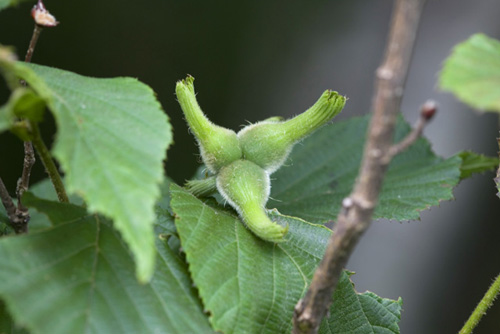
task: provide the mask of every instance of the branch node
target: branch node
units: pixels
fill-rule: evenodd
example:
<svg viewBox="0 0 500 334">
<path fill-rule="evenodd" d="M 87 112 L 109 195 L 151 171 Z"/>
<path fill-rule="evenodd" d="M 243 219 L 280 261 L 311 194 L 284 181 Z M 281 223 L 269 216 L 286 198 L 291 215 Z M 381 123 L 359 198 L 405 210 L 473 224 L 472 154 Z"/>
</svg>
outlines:
<svg viewBox="0 0 500 334">
<path fill-rule="evenodd" d="M 392 69 L 391 69 L 386 66 L 382 66 L 377 69 L 376 74 L 377 78 L 383 80 L 390 81 L 394 77 L 394 73 Z"/>
<path fill-rule="evenodd" d="M 28 230 L 28 223 L 30 219 L 28 212 L 17 208 L 16 207 L 5 186 L 1 178 L 0 179 L 0 198 L 8 216 L 9 220 L 9 224 L 14 230 L 16 234 L 22 233 L 26 233 Z"/>
<path fill-rule="evenodd" d="M 342 202 L 342 207 L 343 205 L 344 209 L 348 209 L 352 207 L 354 205 L 354 201 L 349 197 L 345 197 L 347 198 L 344 198 Z"/>
<path fill-rule="evenodd" d="M 373 210 L 375 207 L 376 206 L 374 202 L 362 196 L 357 196 L 357 194 L 354 194 L 353 199 L 353 204 L 354 204 L 362 210 L 366 211 L 367 210 Z"/>
<path fill-rule="evenodd" d="M 376 159 L 380 158 L 382 155 L 382 151 L 380 149 L 376 148 L 375 148 L 371 150 L 370 153 L 373 158 Z"/>
</svg>

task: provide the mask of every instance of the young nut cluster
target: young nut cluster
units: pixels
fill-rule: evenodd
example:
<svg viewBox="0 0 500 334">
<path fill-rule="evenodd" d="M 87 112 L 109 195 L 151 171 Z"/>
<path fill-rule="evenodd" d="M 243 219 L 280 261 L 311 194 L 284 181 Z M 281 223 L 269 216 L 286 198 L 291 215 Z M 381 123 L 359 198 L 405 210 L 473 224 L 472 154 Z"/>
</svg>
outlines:
<svg viewBox="0 0 500 334">
<path fill-rule="evenodd" d="M 291 119 L 283 121 L 278 116 L 245 127 L 237 133 L 231 130 L 215 125 L 205 116 L 196 100 L 192 75 L 176 83 L 176 94 L 189 126 L 198 143 L 203 162 L 214 175 L 203 180 L 191 180 L 185 185 L 195 196 L 205 196 L 217 190 L 223 197 L 238 213 L 241 219 L 252 232 L 262 239 L 272 242 L 283 242 L 288 229 L 270 220 L 266 213 L 265 207 L 270 193 L 270 174 L 279 169 L 284 163 L 295 144 L 335 117 L 344 107 L 346 98 L 334 91 L 326 90 L 315 104 L 305 112 Z"/>
</svg>

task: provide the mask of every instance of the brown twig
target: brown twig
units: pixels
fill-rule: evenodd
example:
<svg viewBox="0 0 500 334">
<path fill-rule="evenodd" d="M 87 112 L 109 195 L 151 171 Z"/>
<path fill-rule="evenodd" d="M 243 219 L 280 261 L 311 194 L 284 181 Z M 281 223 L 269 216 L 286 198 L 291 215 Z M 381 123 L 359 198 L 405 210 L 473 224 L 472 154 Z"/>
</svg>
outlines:
<svg viewBox="0 0 500 334">
<path fill-rule="evenodd" d="M 31 172 L 33 166 L 36 161 L 33 146 L 31 141 L 24 141 L 24 152 L 23 169 L 21 177 L 18 181 L 16 189 L 16 194 L 18 201 L 17 206 L 17 210 L 23 213 L 27 216 L 29 222 L 29 213 L 27 208 L 22 205 L 22 195 L 27 191 L 29 187 L 29 183 Z M 34 29 L 25 58 L 25 63 L 30 63 L 37 43 L 42 30 L 42 26 L 35 21 Z M 40 7 L 40 0 L 34 8 L 33 7 L 32 13 Z M 27 85 L 26 81 L 21 80 L 21 85 L 25 86 Z M 41 5 L 44 9 L 43 3 Z"/>
<path fill-rule="evenodd" d="M 36 161 L 33 146 L 31 141 L 25 141 L 24 144 L 24 152 L 23 169 L 21 178 L 17 182 L 16 194 L 18 201 L 18 209 L 22 210 L 27 212 L 27 208 L 22 205 L 22 195 L 28 190 L 31 171 L 33 166 Z"/>
<path fill-rule="evenodd" d="M 34 29 L 25 58 L 25 63 L 30 63 L 33 55 L 40 35 L 44 26 L 53 26 L 57 25 L 57 21 L 55 19 L 46 9 L 42 0 L 39 0 L 32 10 L 31 14 L 35 22 Z M 28 190 L 31 171 L 32 167 L 36 161 L 33 146 L 31 141 L 26 141 L 24 144 L 24 154 L 25 152 L 22 176 L 18 181 L 16 191 L 16 195 L 18 199 L 18 210 L 23 210 L 28 216 L 28 211 L 26 207 L 23 206 L 21 201 L 23 193 Z M 22 79 L 21 84 L 26 87 L 26 82 Z M 46 16 L 50 16 L 50 20 L 48 22 Z"/>
<path fill-rule="evenodd" d="M 28 228 L 28 222 L 30 218 L 29 215 L 26 215 L 27 212 L 24 212 L 17 209 L 4 184 L 0 177 L 0 196 L 2 203 L 6 210 L 9 220 L 10 225 L 14 230 L 16 234 L 22 233 L 26 233 Z"/>
<path fill-rule="evenodd" d="M 29 63 L 31 60 L 34 53 L 35 48 L 38 41 L 38 39 L 43 29 L 42 30 L 43 27 L 35 23 L 34 31 L 33 32 L 26 55 L 25 56 L 25 62 Z"/>
<path fill-rule="evenodd" d="M 3 205 L 6 211 L 8 216 L 11 223 L 16 214 L 16 207 L 5 186 L 5 185 L 0 177 L 0 197 Z"/>
<path fill-rule="evenodd" d="M 28 223 L 30 219 L 28 209 L 22 205 L 22 196 L 24 192 L 28 190 L 31 170 L 36 160 L 32 142 L 27 140 L 24 144 L 24 154 L 23 169 L 21 177 L 17 182 L 16 193 L 18 203 L 16 208 L 3 182 L 0 177 L 0 196 L 3 204 L 8 214 L 11 225 L 17 233 L 24 233 L 28 231 Z M 26 63 L 31 62 L 37 42 L 43 27 L 55 27 L 58 23 L 54 16 L 49 13 L 45 7 L 42 0 L 38 0 L 37 4 L 32 9 L 31 14 L 35 22 L 34 29 L 25 58 Z M 22 79 L 19 84 L 25 86 L 28 84 Z M 35 127 L 34 123 L 28 122 L 31 128 Z M 65 194 L 61 197 L 67 200 Z"/>
<path fill-rule="evenodd" d="M 30 141 L 29 146 L 31 149 L 32 158 L 34 159 L 33 148 L 34 145 L 56 191 L 59 201 L 64 202 L 69 202 L 62 179 L 52 158 L 49 151 L 46 146 L 41 137 L 38 126 L 35 122 L 31 121 L 29 123 L 32 139 L 32 144 Z M 31 12 L 33 18 L 35 22 L 35 28 L 26 57 L 26 62 L 30 61 L 39 35 L 43 27 L 54 27 L 60 23 L 56 19 L 45 7 L 42 0 L 38 0 Z M 28 160 L 25 156 L 25 162 Z"/>
<path fill-rule="evenodd" d="M 395 125 L 400 106 L 415 39 L 417 34 L 419 21 L 425 0 L 395 0 L 388 42 L 383 63 L 377 70 L 374 97 L 372 103 L 372 116 L 360 171 L 353 191 L 350 196 L 343 200 L 343 207 L 339 215 L 331 238 L 324 256 L 314 275 L 312 282 L 304 298 L 296 305 L 293 323 L 293 334 L 316 333 L 323 317 L 332 301 L 332 294 L 338 282 L 341 273 L 355 246 L 370 224 L 373 212 L 377 203 L 383 180 L 389 162 L 387 157 L 392 146 Z"/>
<path fill-rule="evenodd" d="M 420 137 L 425 127 L 435 114 L 437 110 L 437 106 L 435 102 L 430 100 L 423 104 L 420 111 L 420 115 L 419 119 L 417 123 L 409 134 L 402 140 L 398 143 L 392 145 L 389 150 L 384 163 L 389 163 L 392 159 L 392 158 L 406 150 L 410 146 Z"/>
</svg>

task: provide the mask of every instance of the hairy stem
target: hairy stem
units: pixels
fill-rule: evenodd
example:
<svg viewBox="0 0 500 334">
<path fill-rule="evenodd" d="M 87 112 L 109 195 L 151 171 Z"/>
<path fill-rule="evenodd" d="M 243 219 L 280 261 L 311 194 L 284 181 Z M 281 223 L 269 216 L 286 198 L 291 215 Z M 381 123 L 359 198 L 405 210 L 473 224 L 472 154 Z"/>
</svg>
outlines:
<svg viewBox="0 0 500 334">
<path fill-rule="evenodd" d="M 500 276 L 499 274 L 477 306 L 459 333 L 460 334 L 471 334 L 486 312 L 492 305 L 497 296 L 500 294 Z"/>
<path fill-rule="evenodd" d="M 395 125 L 400 106 L 420 17 L 425 0 L 396 0 L 394 7 L 388 42 L 383 63 L 378 69 L 372 106 L 373 116 L 370 125 L 362 162 L 361 169 L 352 193 L 343 200 L 343 209 L 339 215 L 331 238 L 324 256 L 303 299 L 295 307 L 293 334 L 316 333 L 323 318 L 332 301 L 332 295 L 342 271 L 357 243 L 370 224 L 373 212 L 377 203 L 383 180 L 389 162 L 387 157 L 392 146 Z"/>
<path fill-rule="evenodd" d="M 49 151 L 42 139 L 39 130 L 38 125 L 32 122 L 30 122 L 32 134 L 32 141 L 35 148 L 56 191 L 58 198 L 60 202 L 69 202 L 63 182 Z"/>
</svg>

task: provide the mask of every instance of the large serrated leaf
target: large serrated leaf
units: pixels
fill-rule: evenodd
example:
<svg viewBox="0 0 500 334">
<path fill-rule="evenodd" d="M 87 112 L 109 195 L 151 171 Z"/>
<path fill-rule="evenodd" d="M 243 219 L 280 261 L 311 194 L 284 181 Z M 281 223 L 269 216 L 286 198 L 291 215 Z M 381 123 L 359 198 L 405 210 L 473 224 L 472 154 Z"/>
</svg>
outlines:
<svg viewBox="0 0 500 334">
<path fill-rule="evenodd" d="M 495 111 L 500 112 L 500 42 L 483 34 L 475 34 L 465 41 L 455 46 L 453 52 L 446 60 L 439 77 L 439 84 L 441 89 L 452 92 L 462 101 L 475 108 L 485 111 Z"/>
<path fill-rule="evenodd" d="M 215 206 L 209 206 L 176 185 L 173 185 L 171 206 L 176 215 L 176 224 L 187 259 L 192 277 L 199 290 L 204 306 L 211 314 L 211 322 L 214 328 L 226 334 L 239 333 L 290 333 L 294 306 L 305 292 L 316 268 L 323 255 L 331 232 L 323 226 L 308 223 L 300 219 L 281 215 L 275 212 L 270 214 L 272 219 L 282 225 L 289 224 L 289 230 L 286 242 L 275 244 L 264 241 L 253 235 L 234 214 Z M 344 274 L 336 294 L 336 298 L 331 310 L 332 318 L 323 321 L 321 333 L 356 333 L 356 328 L 396 328 L 399 320 L 399 309 L 387 300 L 378 299 L 377 304 L 364 303 L 360 308 L 359 304 L 365 299 L 364 294 L 357 295 L 348 277 Z M 355 319 L 351 318 L 350 308 L 357 312 Z M 393 314 L 387 318 L 387 312 Z"/>
<path fill-rule="evenodd" d="M 81 76 L 70 72 L 42 66 L 3 60 L 0 64 L 6 70 L 27 81 L 30 85 L 46 102 L 55 117 L 58 127 L 58 131 L 53 152 L 65 172 L 65 183 L 69 192 L 79 194 L 86 202 L 90 211 L 103 214 L 113 219 L 116 227 L 129 245 L 136 259 L 139 280 L 146 281 L 154 271 L 154 256 L 153 225 L 155 216 L 154 204 L 160 195 L 159 185 L 163 178 L 163 162 L 165 158 L 166 150 L 172 139 L 171 129 L 166 115 L 149 87 L 132 78 L 97 79 Z"/>
<path fill-rule="evenodd" d="M 212 333 L 190 281 L 186 266 L 164 241 L 158 239 L 156 243 L 157 268 L 149 284 L 139 284 L 135 278 L 133 258 L 116 232 L 96 215 L 89 215 L 83 208 L 70 204 L 66 204 L 37 199 L 28 193 L 23 199 L 27 205 L 35 207 L 49 216 L 55 227 L 22 236 L 0 238 L 0 252 L 2 256 L 0 263 L 0 296 L 7 302 L 9 310 L 18 324 L 25 326 L 33 333 L 49 334 L 108 333 Z"/>
<path fill-rule="evenodd" d="M 323 223 L 336 218 L 341 207 L 341 202 L 351 191 L 360 165 L 369 117 L 361 117 L 331 124 L 319 130 L 294 148 L 287 165 L 272 175 L 271 198 L 267 204 L 268 208 L 277 208 L 280 212 L 299 217 L 315 223 Z M 392 161 L 386 176 L 374 217 L 398 220 L 411 220 L 419 218 L 419 211 L 426 209 L 444 200 L 452 199 L 452 188 L 459 182 L 461 161 L 460 157 L 452 157 L 445 160 L 434 155 L 426 139 L 419 139 L 416 143 Z M 410 127 L 399 118 L 394 139 L 399 141 L 410 131 Z"/>
<path fill-rule="evenodd" d="M 460 178 L 463 179 L 470 177 L 472 174 L 481 173 L 494 170 L 499 164 L 499 157 L 489 157 L 484 155 L 469 151 L 464 151 L 457 154 L 462 159 L 461 170 L 461 174 Z"/>
<path fill-rule="evenodd" d="M 401 319 L 402 303 L 401 298 L 397 301 L 380 297 L 371 292 L 357 293 L 347 274 L 343 273 L 339 281 L 338 286 L 334 294 L 334 303 L 330 311 L 330 315 L 326 320 L 322 322 L 319 332 L 321 334 L 342 334 L 346 333 L 367 334 L 396 334 L 400 333 L 398 324 Z"/>
</svg>

